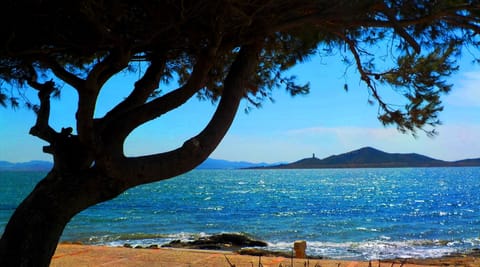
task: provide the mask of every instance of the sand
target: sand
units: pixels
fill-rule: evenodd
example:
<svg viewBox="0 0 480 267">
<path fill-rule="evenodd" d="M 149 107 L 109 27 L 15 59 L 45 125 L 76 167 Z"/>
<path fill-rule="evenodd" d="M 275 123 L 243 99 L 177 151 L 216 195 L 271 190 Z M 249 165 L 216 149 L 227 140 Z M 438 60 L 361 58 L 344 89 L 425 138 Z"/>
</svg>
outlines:
<svg viewBox="0 0 480 267">
<path fill-rule="evenodd" d="M 462 256 L 428 260 L 410 260 L 406 262 L 396 261 L 381 261 L 363 262 L 340 260 L 319 260 L 293 259 L 281 257 L 261 257 L 239 255 L 231 252 L 219 251 L 196 250 L 163 248 L 151 249 L 139 249 L 131 248 L 98 246 L 67 244 L 60 244 L 57 248 L 56 252 L 52 259 L 51 267 L 104 266 L 113 266 L 117 267 L 128 266 L 134 266 L 138 267 L 145 266 L 181 266 L 190 267 L 203 266 L 234 267 L 280 266 L 284 267 L 288 266 L 335 267 L 384 267 L 401 266 L 406 267 L 449 266 L 480 267 L 480 259 L 472 256 Z"/>
</svg>

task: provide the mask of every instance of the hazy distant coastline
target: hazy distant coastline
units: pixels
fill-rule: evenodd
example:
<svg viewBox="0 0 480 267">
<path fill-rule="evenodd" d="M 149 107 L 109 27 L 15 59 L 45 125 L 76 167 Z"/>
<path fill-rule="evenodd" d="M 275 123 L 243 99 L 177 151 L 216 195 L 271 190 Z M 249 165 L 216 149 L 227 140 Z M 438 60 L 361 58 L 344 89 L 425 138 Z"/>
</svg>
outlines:
<svg viewBox="0 0 480 267">
<path fill-rule="evenodd" d="M 334 155 L 321 159 L 314 156 L 306 158 L 290 163 L 280 162 L 282 163 L 255 163 L 244 161 L 230 161 L 226 160 L 209 158 L 195 169 L 301 169 L 324 168 L 381 168 L 404 167 L 467 167 L 480 166 L 480 158 L 469 159 L 465 159 L 454 161 L 444 161 L 413 153 L 389 153 L 370 147 L 366 147 L 338 155 Z M 35 160 L 27 162 L 17 163 L 13 163 L 5 161 L 0 161 L 0 171 L 48 171 L 54 166 L 52 162 Z"/>
<path fill-rule="evenodd" d="M 53 164 L 52 162 L 47 161 L 33 160 L 33 161 L 14 163 L 6 161 L 0 161 L 0 171 L 48 171 L 52 168 Z"/>
</svg>

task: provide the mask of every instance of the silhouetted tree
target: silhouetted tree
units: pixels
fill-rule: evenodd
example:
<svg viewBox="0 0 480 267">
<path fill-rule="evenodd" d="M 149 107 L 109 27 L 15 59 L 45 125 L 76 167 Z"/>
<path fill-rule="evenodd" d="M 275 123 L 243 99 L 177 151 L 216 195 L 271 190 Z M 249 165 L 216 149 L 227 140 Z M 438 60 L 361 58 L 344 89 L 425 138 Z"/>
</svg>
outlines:
<svg viewBox="0 0 480 267">
<path fill-rule="evenodd" d="M 30 133 L 48 143 L 43 152 L 53 154 L 54 167 L 18 207 L 6 227 L 0 242 L 0 266 L 48 266 L 64 227 L 77 213 L 95 204 L 112 199 L 131 187 L 166 179 L 187 172 L 205 160 L 220 142 L 230 126 L 242 99 L 246 99 L 255 107 L 272 97 L 272 89 L 283 87 L 293 95 L 309 93 L 309 85 L 297 85 L 294 76 L 286 76 L 285 71 L 315 54 L 340 54 L 347 65 L 353 65 L 368 88 L 372 102 L 378 103 L 380 122 L 396 125 L 400 131 L 414 133 L 420 129 L 430 134 L 438 123 L 437 114 L 442 109 L 440 95 L 450 90 L 452 86 L 443 79 L 456 70 L 455 59 L 466 46 L 477 50 L 480 22 L 478 1 L 384 0 L 274 0 L 227 1 L 213 0 L 139 0 L 135 1 L 119 0 L 69 0 L 8 0 L 2 2 L 0 21 L 0 103 L 5 106 L 26 105 L 38 114 Z M 203 130 L 172 151 L 139 157 L 124 156 L 123 146 L 126 138 L 134 129 L 180 106 L 193 97 L 208 99 L 216 103 L 216 111 Z M 148 66 L 132 87 L 131 93 L 102 117 L 93 117 L 97 99 L 105 83 L 114 76 L 130 69 L 139 62 Z M 75 125 L 67 125 L 62 129 L 55 129 L 49 125 L 50 99 L 59 94 L 62 83 L 70 85 L 78 95 Z M 384 102 L 380 90 L 389 86 L 405 97 L 406 101 L 400 106 Z M 25 101 L 11 94 L 12 88 L 20 91 L 32 89 L 38 91 L 38 102 Z M 159 84 L 176 78 L 179 85 L 175 90 L 159 91 Z"/>
</svg>

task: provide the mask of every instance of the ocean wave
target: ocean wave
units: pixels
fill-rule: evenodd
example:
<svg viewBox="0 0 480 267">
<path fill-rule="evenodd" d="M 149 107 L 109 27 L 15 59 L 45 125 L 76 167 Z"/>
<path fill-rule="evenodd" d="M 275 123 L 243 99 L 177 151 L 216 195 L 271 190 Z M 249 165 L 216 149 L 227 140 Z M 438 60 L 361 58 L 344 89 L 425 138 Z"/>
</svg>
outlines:
<svg viewBox="0 0 480 267">
<path fill-rule="evenodd" d="M 369 260 L 383 259 L 406 258 L 434 258 L 444 256 L 461 251 L 465 244 L 476 246 L 480 245 L 479 239 L 471 239 L 463 241 L 435 240 L 419 240 L 397 241 L 387 241 L 384 239 L 379 240 L 356 242 L 346 242 L 340 243 L 315 241 L 307 242 L 307 254 L 313 256 L 322 256 L 337 259 L 346 259 Z M 285 242 L 281 242 L 269 243 L 268 249 L 283 251 L 291 251 L 293 242 Z"/>
<path fill-rule="evenodd" d="M 144 246 L 156 244 L 157 245 L 161 245 L 169 242 L 174 240 L 189 241 L 202 237 L 207 236 L 207 234 L 202 232 L 200 233 L 191 233 L 179 232 L 181 233 L 169 234 L 145 233 L 122 233 L 114 234 L 110 233 L 106 234 L 101 234 L 93 235 L 83 240 L 64 240 L 72 242 L 77 241 L 87 244 L 99 245 L 116 246 L 122 246 L 125 244 Z"/>
<path fill-rule="evenodd" d="M 374 228 L 358 227 L 357 226 L 356 230 L 370 232 L 378 232 L 381 230 Z"/>
<path fill-rule="evenodd" d="M 393 240 L 389 237 L 380 235 L 379 239 L 355 242 L 339 242 L 307 241 L 307 254 L 313 256 L 319 256 L 336 259 L 368 260 L 402 258 L 433 258 L 445 256 L 454 253 L 467 251 L 467 250 L 480 247 L 480 238 L 471 238 L 463 240 L 424 240 L 420 239 L 399 241 Z M 181 232 L 172 234 L 138 233 L 104 234 L 92 235 L 86 240 L 79 240 L 84 243 L 100 245 L 115 246 L 122 246 L 126 244 L 133 246 L 139 246 L 162 245 L 170 242 L 174 240 L 191 241 L 203 237 L 211 235 L 203 232 L 196 233 Z M 291 252 L 293 247 L 293 241 L 275 241 L 273 242 L 268 242 L 268 250 L 276 251 Z M 247 233 L 240 232 L 239 234 L 251 237 L 253 236 Z"/>
</svg>

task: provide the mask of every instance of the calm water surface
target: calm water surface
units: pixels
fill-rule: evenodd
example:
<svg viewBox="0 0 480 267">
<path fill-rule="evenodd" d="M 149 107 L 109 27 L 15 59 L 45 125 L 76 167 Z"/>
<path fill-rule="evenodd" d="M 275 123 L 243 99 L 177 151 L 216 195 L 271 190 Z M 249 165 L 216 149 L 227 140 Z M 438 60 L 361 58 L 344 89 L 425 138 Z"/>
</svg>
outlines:
<svg viewBox="0 0 480 267">
<path fill-rule="evenodd" d="M 188 239 L 200 236 L 225 232 L 243 233 L 269 242 L 271 250 L 289 250 L 296 239 L 307 240 L 307 253 L 335 258 L 371 259 L 399 257 L 433 257 L 480 247 L 480 168 L 400 168 L 396 169 L 340 169 L 318 170 L 196 170 L 173 179 L 131 189 L 116 199 L 93 207 L 77 215 L 65 230 L 61 240 L 98 244 L 121 245 L 125 243 L 146 245 L 165 243 L 175 239 Z M 16 206 L 45 173 L 0 172 L 0 227 L 1 231 Z"/>
</svg>

